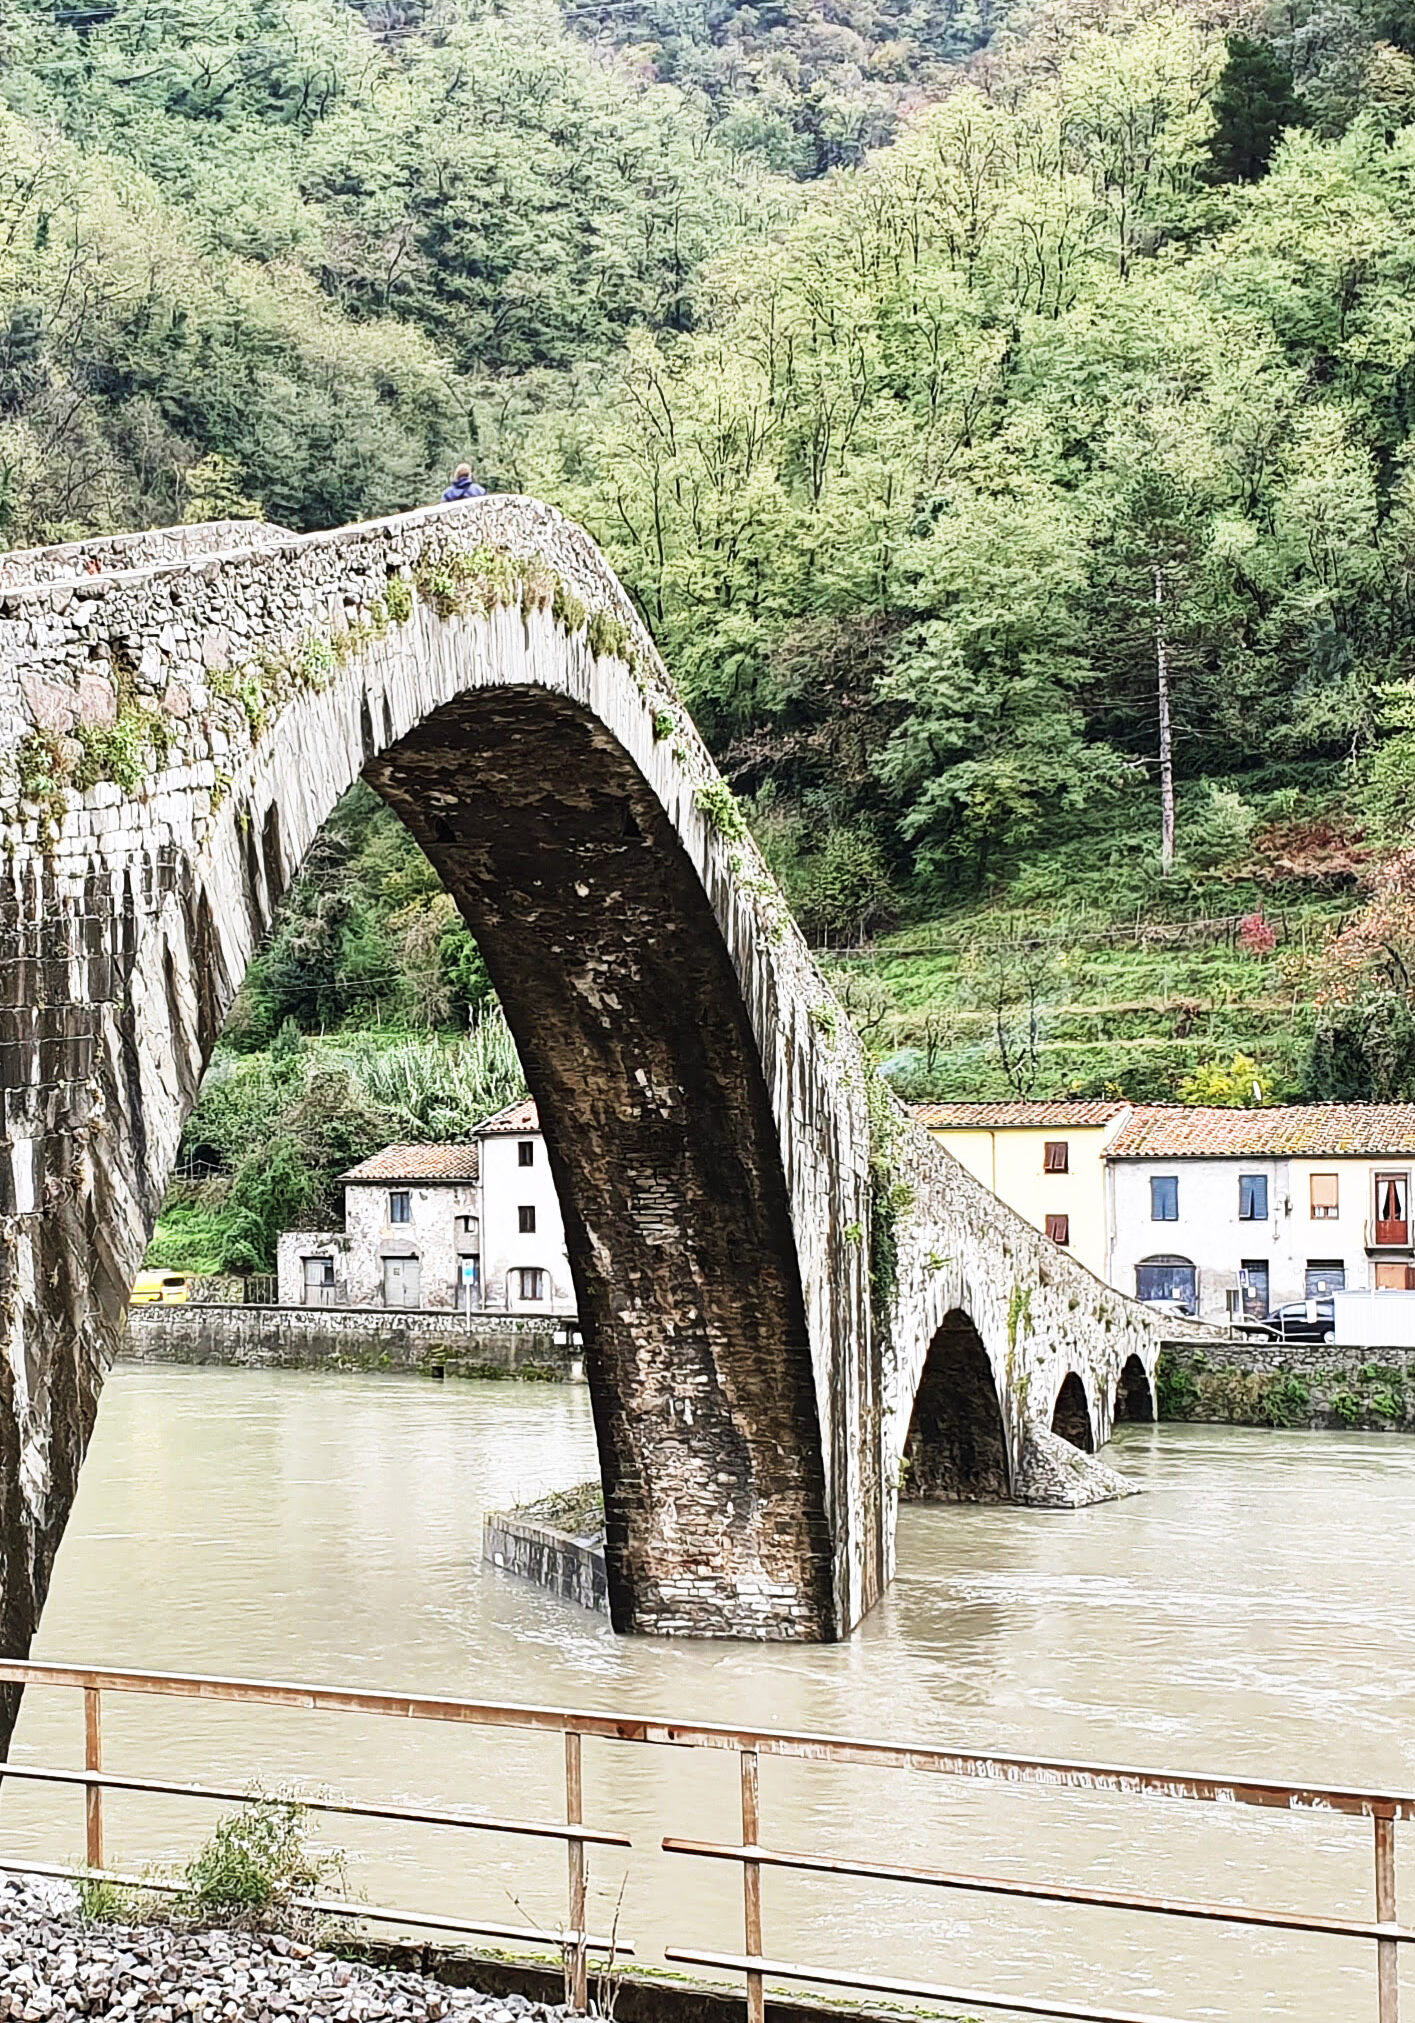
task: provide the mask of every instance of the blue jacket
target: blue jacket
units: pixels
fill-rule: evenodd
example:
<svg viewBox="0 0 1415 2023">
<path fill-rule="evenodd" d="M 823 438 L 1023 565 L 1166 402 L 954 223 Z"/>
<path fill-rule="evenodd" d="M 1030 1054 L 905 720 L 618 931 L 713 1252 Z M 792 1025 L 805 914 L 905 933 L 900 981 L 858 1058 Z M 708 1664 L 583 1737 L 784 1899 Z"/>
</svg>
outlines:
<svg viewBox="0 0 1415 2023">
<path fill-rule="evenodd" d="M 453 502 L 486 496 L 485 489 L 472 478 L 455 479 L 442 494 L 443 502 Z"/>
</svg>

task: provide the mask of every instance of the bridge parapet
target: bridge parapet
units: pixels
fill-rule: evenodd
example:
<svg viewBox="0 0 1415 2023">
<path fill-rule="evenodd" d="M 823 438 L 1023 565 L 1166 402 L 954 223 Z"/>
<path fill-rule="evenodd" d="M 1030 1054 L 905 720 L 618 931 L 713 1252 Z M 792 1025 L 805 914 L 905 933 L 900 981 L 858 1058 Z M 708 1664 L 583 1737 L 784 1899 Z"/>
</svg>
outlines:
<svg viewBox="0 0 1415 2023">
<path fill-rule="evenodd" d="M 0 1150 L 0 1540 L 5 1552 L 0 1648 L 27 1648 L 126 1301 L 200 1078 L 248 962 L 330 808 L 360 773 L 404 816 L 478 936 L 539 1101 L 577 1285 L 605 1479 L 611 1595 L 617 1625 L 677 1632 L 828 1637 L 846 1633 L 889 1579 L 901 1462 L 929 1349 L 960 1313 L 977 1334 L 999 1405 L 1006 1483 L 1016 1480 L 1029 1417 L 1047 1425 L 1067 1376 L 1079 1379 L 1097 1440 L 1127 1352 L 1153 1370 L 1153 1325 L 988 1196 L 878 1085 L 623 590 L 586 534 L 537 501 L 496 498 L 312 536 L 278 536 L 62 581 L 0 583 Z"/>
</svg>

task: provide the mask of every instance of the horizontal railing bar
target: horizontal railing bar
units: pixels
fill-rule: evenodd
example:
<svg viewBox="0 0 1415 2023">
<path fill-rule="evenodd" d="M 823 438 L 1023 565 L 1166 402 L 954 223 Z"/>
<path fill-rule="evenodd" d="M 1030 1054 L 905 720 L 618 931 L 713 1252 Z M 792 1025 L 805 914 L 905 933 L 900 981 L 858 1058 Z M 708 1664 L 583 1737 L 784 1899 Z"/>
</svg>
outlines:
<svg viewBox="0 0 1415 2023">
<path fill-rule="evenodd" d="M 470 1936 L 509 1939 L 561 1948 L 581 1944 L 581 1935 L 574 1930 L 550 1931 L 530 1926 L 461 1920 L 457 1918 L 368 1904 L 344 1898 L 321 1899 L 296 1895 L 287 1900 L 292 1907 L 320 1914 L 374 1922 L 395 1923 Z M 0 1875 L 31 1875 L 76 1882 L 101 1882 L 124 1888 L 180 1895 L 188 1891 L 185 1883 L 103 1869 L 19 1861 L 0 1856 Z M 584 1935 L 585 1950 L 634 1958 L 634 1944 L 626 1939 Z"/>
<path fill-rule="evenodd" d="M 1319 1810 L 1355 1816 L 1415 1819 L 1415 1793 L 1379 1792 L 1210 1774 L 1169 1772 L 1014 1755 L 988 1754 L 931 1746 L 904 1746 L 876 1741 L 503 1703 L 489 1703 L 388 1692 L 143 1671 L 2 1660 L 0 1681 L 361 1714 L 574 1733 L 608 1740 L 683 1747 L 753 1749 L 762 1754 L 847 1765 L 901 1768 L 961 1778 L 1294 1810 Z"/>
<path fill-rule="evenodd" d="M 629 1835 L 585 1826 L 511 1820 L 444 1811 L 379 1805 L 296 1793 L 271 1793 L 189 1783 L 77 1768 L 55 1768 L 3 1761 L 0 1765 L 0 1786 L 8 1778 L 260 1805 L 294 1804 L 304 1809 L 341 1815 L 563 1840 L 573 1839 L 603 1846 L 632 1847 Z"/>
<path fill-rule="evenodd" d="M 1346 1919 L 1181 1898 L 1169 1898 L 918 1867 L 666 1837 L 661 1842 L 665 1852 L 875 1880 L 912 1882 L 957 1890 L 1298 1931 L 1323 1936 L 1415 1943 L 1415 1929 L 1373 1921 Z"/>
<path fill-rule="evenodd" d="M 757 1955 L 732 1955 L 665 1947 L 664 1956 L 668 1961 L 728 1971 L 759 1973 L 770 1978 L 925 2000 L 955 2003 L 1057 2019 L 1064 2023 L 1185 2023 L 1185 2019 L 1157 2016 L 1152 2013 L 1054 2001 L 1044 1998 L 1011 1996 L 924 1982 L 806 1966 L 798 1963 L 774 1961 Z"/>
</svg>

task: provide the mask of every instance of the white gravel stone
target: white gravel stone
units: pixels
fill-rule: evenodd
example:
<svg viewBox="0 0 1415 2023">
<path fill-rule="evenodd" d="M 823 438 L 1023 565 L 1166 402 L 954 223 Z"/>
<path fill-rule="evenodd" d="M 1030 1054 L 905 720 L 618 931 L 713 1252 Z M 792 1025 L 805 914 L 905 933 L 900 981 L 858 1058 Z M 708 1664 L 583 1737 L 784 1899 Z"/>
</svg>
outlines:
<svg viewBox="0 0 1415 2023">
<path fill-rule="evenodd" d="M 141 2015 L 146 2023 L 188 2023 L 195 2018 L 225 2019 L 225 2023 L 267 2023 L 274 2018 L 325 2017 L 336 2023 L 562 2023 L 572 2012 L 516 1996 L 488 1996 L 471 1989 L 453 1988 L 416 1973 L 377 1970 L 275 1935 L 162 1926 L 133 1927 L 79 1922 L 74 1891 L 63 1883 L 0 1877 L 0 2022 L 33 2023 Z"/>
</svg>

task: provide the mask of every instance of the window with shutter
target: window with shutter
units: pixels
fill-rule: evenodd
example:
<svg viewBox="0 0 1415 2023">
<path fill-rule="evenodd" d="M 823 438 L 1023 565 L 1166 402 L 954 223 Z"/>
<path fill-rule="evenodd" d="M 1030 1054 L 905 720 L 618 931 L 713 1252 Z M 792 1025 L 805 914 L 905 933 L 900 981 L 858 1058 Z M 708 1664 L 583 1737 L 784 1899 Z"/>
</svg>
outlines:
<svg viewBox="0 0 1415 2023">
<path fill-rule="evenodd" d="M 1069 1169 L 1069 1141 L 1044 1141 L 1044 1171 L 1048 1173 L 1067 1173 Z"/>
<path fill-rule="evenodd" d="M 1069 1245 L 1069 1214 L 1047 1214 L 1045 1220 L 1045 1234 L 1058 1245 Z"/>
<path fill-rule="evenodd" d="M 1338 1219 L 1339 1211 L 1339 1181 L 1337 1173 L 1315 1173 L 1310 1176 L 1310 1190 L 1311 1220 Z"/>
</svg>

